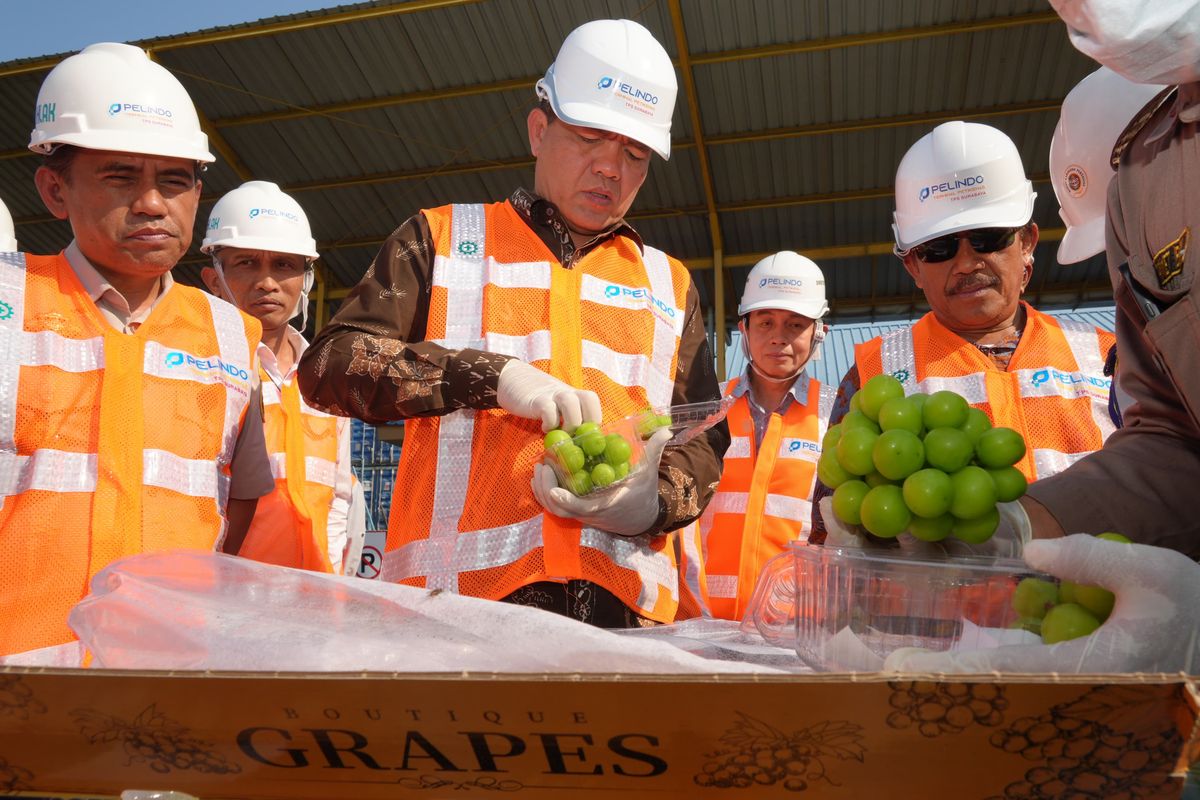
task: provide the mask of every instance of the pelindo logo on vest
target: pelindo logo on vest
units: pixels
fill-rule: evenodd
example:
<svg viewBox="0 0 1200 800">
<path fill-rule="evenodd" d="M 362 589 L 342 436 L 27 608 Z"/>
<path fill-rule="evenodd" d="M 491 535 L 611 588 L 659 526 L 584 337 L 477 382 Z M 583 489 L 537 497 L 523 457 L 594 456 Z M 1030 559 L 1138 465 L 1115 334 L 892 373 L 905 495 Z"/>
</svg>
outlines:
<svg viewBox="0 0 1200 800">
<path fill-rule="evenodd" d="M 635 289 L 611 284 L 605 287 L 604 293 L 607 298 L 615 298 L 623 296 L 635 299 L 647 299 L 652 306 L 673 319 L 676 315 L 676 309 L 653 296 L 647 289 L 641 288 Z"/>
<path fill-rule="evenodd" d="M 1111 380 L 1074 373 L 1068 373 L 1052 369 L 1040 369 L 1033 373 L 1031 379 L 1033 386 L 1039 386 L 1052 379 L 1058 384 L 1062 385 L 1085 384 L 1093 386 L 1100 389 L 1107 390 L 1111 387 Z"/>
<path fill-rule="evenodd" d="M 174 368 L 186 365 L 197 371 L 203 372 L 218 370 L 230 376 L 247 382 L 250 376 L 246 370 L 231 364 L 228 364 L 217 358 L 200 360 L 189 354 L 178 351 L 169 351 L 165 358 L 166 366 Z"/>
</svg>

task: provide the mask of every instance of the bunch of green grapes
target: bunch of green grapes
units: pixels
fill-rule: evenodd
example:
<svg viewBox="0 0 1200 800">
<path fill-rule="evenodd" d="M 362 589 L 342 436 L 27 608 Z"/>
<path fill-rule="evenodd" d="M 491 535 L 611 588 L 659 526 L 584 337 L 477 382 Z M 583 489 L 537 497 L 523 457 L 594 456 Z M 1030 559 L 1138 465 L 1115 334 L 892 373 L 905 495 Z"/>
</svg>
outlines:
<svg viewBox="0 0 1200 800">
<path fill-rule="evenodd" d="M 543 443 L 546 453 L 554 459 L 560 486 L 580 497 L 596 489 L 606 487 L 626 477 L 631 469 L 632 445 L 618 433 L 604 434 L 599 425 L 593 422 L 585 422 L 570 432 L 562 429 L 554 429 L 545 434 Z"/>
<path fill-rule="evenodd" d="M 1012 607 L 1020 617 L 1013 625 L 1041 635 L 1044 643 L 1051 644 L 1088 635 L 1097 629 L 1110 615 L 1115 602 L 1113 593 L 1103 588 L 1064 581 L 1058 584 L 1043 579 L 1030 577 L 1022 580 L 1015 589 L 1012 598 Z M 1097 535 L 1099 538 L 1130 544 L 1129 538 L 1118 533 L 1108 532 Z"/>
<path fill-rule="evenodd" d="M 1004 427 L 993 427 L 987 415 L 950 390 L 904 395 L 902 383 L 887 374 L 872 377 L 851 399 L 851 409 L 840 423 L 831 427 L 824 437 L 817 471 L 822 482 L 834 490 L 832 501 L 835 515 L 845 524 L 860 525 L 877 537 L 892 538 L 905 531 L 924 541 L 939 541 L 951 535 L 975 545 L 990 539 L 1000 522 L 996 503 L 1014 501 L 1026 492 L 1026 478 L 1014 465 L 1026 455 L 1026 444 L 1020 432 Z"/>
<path fill-rule="evenodd" d="M 637 419 L 636 426 L 638 435 L 644 440 L 648 439 L 661 428 L 669 428 L 673 424 L 671 414 L 658 414 L 653 408 L 647 408 L 641 412 Z"/>
</svg>

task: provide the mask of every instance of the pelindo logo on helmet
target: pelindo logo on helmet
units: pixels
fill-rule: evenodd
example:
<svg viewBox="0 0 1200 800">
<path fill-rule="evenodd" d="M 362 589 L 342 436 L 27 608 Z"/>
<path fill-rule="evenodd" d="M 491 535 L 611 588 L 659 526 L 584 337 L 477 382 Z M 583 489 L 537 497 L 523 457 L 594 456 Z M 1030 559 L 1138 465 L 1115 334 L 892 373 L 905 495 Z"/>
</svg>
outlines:
<svg viewBox="0 0 1200 800">
<path fill-rule="evenodd" d="M 803 287 L 804 283 L 803 279 L 795 278 L 764 277 L 760 279 L 759 288 L 763 288 L 769 286 L 784 288 L 796 288 Z"/>
<path fill-rule="evenodd" d="M 211 217 L 208 223 L 208 230 L 212 231 L 217 229 L 220 225 L 220 217 Z"/>
<path fill-rule="evenodd" d="M 919 190 L 918 199 L 922 203 L 931 198 L 938 199 L 938 196 L 948 196 L 952 197 L 956 194 L 970 189 L 981 189 L 985 182 L 984 176 L 980 174 L 966 177 L 943 181 L 935 184 L 924 186 Z"/>
<path fill-rule="evenodd" d="M 173 112 L 168 108 L 157 106 L 115 102 L 110 105 L 108 109 L 109 116 L 116 116 L 123 113 L 129 113 L 147 116 L 154 116 L 169 119 L 173 117 Z"/>
<path fill-rule="evenodd" d="M 300 221 L 298 215 L 292 212 L 280 209 L 264 208 L 252 208 L 249 213 L 249 218 L 254 219 L 260 216 L 282 219 L 297 223 Z"/>
<path fill-rule="evenodd" d="M 602 90 L 608 89 L 612 86 L 614 82 L 612 77 L 607 76 L 603 76 L 599 81 L 597 85 L 597 89 Z"/>
</svg>

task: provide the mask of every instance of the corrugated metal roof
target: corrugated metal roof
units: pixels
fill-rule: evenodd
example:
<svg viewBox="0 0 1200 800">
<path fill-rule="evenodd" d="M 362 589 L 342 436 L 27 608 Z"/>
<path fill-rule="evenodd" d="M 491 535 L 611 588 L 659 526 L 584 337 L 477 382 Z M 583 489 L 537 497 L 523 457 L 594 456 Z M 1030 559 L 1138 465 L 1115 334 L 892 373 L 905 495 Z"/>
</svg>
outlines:
<svg viewBox="0 0 1200 800">
<path fill-rule="evenodd" d="M 837 386 L 854 362 L 854 346 L 896 329 L 908 327 L 915 322 L 916 318 L 863 323 L 841 324 L 832 325 L 822 345 L 821 357 L 809 363 L 807 370 L 810 376 L 824 383 Z M 1110 331 L 1115 330 L 1115 306 L 1102 306 L 1088 308 L 1049 310 L 1045 312 L 1057 318 L 1082 322 Z M 726 367 L 728 376 L 740 375 L 745 370 L 747 360 L 741 346 L 741 334 L 735 329 L 732 334 L 732 341 L 726 349 Z"/>
<path fill-rule="evenodd" d="M 678 0 L 696 91 L 696 105 L 712 173 L 711 188 L 702 181 L 689 101 L 682 86 L 673 121 L 673 154 L 669 162 L 655 161 L 630 216 L 650 244 L 708 267 L 714 255 L 707 196 L 711 189 L 723 243 L 725 307 L 732 316 L 748 264 L 770 251 L 876 246 L 890 239 L 891 187 L 896 165 L 912 142 L 943 120 L 963 114 L 999 127 L 1016 141 L 1031 175 L 1044 173 L 1058 102 L 1094 65 L 1071 47 L 1062 26 L 1040 0 L 843 0 L 837 2 Z M 294 193 L 309 215 L 328 273 L 345 288 L 362 276 L 378 243 L 415 210 L 452 201 L 496 200 L 532 180 L 524 119 L 534 100 L 532 88 L 568 32 L 589 18 L 628 17 L 644 23 L 679 62 L 669 0 L 577 0 L 565 4 L 522 0 L 424 0 L 421 4 L 365 3 L 142 43 L 184 82 L 214 131 L 246 168 L 247 177 L 273 180 Z M 920 313 L 920 298 L 895 258 L 834 253 L 823 261 L 836 315 Z M 68 227 L 47 215 L 32 187 L 36 159 L 25 154 L 30 114 L 0 116 L 0 193 L 18 219 L 18 239 L 33 252 L 53 252 L 69 239 Z M 1043 303 L 1084 303 L 1103 291 L 1103 267 L 1057 268 L 1049 244 L 1040 247 L 1031 291 Z M 0 65 L 0 102 L 8 109 L 31 109 L 51 58 Z M 229 164 L 220 161 L 208 171 L 193 247 L 198 246 L 211 202 L 243 180 Z M 1047 228 L 1061 228 L 1048 184 L 1042 180 L 1034 219 Z M 702 299 L 712 303 L 713 274 L 697 272 Z M 189 280 L 204 259 L 194 250 L 179 270 Z"/>
</svg>

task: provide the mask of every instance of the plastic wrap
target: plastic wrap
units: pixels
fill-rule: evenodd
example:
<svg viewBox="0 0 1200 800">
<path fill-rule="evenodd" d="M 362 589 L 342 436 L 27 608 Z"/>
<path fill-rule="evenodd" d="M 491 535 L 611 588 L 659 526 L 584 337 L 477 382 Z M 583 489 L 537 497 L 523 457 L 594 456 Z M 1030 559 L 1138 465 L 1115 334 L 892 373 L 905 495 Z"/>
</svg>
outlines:
<svg viewBox="0 0 1200 800">
<path fill-rule="evenodd" d="M 664 641 L 620 635 L 537 609 L 394 584 L 294 570 L 218 554 L 175 552 L 139 555 L 115 562 L 94 576 L 91 593 L 72 610 L 69 623 L 93 657 L 93 667 L 137 669 L 289 671 L 693 673 L 777 671 L 771 666 L 722 658 L 706 658 Z"/>
</svg>

